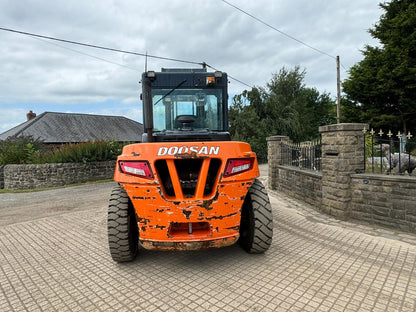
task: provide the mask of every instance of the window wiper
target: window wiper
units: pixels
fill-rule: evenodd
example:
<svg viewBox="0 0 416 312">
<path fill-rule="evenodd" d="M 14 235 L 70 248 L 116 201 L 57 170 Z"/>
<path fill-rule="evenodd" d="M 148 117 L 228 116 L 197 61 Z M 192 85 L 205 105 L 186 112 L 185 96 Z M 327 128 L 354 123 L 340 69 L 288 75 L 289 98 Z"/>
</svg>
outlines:
<svg viewBox="0 0 416 312">
<path fill-rule="evenodd" d="M 154 106 L 165 98 L 173 92 L 184 84 L 187 80 L 186 79 L 184 80 L 172 89 L 155 103 L 154 102 Z"/>
</svg>

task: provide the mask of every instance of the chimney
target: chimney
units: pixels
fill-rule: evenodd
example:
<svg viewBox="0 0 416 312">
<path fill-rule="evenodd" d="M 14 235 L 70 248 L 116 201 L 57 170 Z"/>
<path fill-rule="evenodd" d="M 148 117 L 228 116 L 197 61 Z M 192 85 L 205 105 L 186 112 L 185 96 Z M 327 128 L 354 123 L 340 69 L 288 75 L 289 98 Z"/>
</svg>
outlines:
<svg viewBox="0 0 416 312">
<path fill-rule="evenodd" d="M 36 113 L 34 113 L 31 109 L 28 114 L 27 112 L 27 121 L 34 119 L 36 117 Z"/>
</svg>

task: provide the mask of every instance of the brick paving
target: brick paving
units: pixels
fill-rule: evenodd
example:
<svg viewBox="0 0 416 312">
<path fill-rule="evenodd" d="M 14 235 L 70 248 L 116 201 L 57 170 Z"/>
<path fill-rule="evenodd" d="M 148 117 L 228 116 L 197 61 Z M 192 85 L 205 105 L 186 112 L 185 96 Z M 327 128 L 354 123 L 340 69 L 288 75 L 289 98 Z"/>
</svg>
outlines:
<svg viewBox="0 0 416 312">
<path fill-rule="evenodd" d="M 112 261 L 108 251 L 106 232 L 106 207 L 101 204 L 82 211 L 71 211 L 34 220 L 0 226 L 0 311 L 224 311 L 416 311 L 416 235 L 394 232 L 361 224 L 342 222 L 323 215 L 281 194 L 272 192 L 270 196 L 274 212 L 274 239 L 270 250 L 262 255 L 248 255 L 236 245 L 228 248 L 194 252 L 141 251 L 137 259 L 132 263 L 118 264 Z M 104 202 L 110 194 L 102 194 Z"/>
</svg>

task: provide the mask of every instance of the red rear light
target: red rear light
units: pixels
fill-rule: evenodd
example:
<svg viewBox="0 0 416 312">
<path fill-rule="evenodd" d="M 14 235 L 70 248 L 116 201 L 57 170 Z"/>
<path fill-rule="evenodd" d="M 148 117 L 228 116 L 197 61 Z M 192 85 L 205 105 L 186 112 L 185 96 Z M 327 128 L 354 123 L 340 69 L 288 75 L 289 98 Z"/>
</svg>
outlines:
<svg viewBox="0 0 416 312">
<path fill-rule="evenodd" d="M 224 174 L 224 177 L 232 176 L 233 175 L 242 173 L 248 171 L 252 169 L 254 164 L 254 158 L 247 158 L 241 159 L 229 159 L 227 162 Z"/>
<path fill-rule="evenodd" d="M 154 177 L 149 164 L 148 161 L 120 161 L 119 163 L 121 172 L 127 174 L 144 178 L 152 179 Z"/>
</svg>

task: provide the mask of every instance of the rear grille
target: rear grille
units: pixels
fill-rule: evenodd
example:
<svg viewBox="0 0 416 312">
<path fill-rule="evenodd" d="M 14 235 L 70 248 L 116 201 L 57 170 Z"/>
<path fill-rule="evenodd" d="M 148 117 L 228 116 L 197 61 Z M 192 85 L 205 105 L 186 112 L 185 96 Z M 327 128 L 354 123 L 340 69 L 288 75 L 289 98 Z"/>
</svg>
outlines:
<svg viewBox="0 0 416 312">
<path fill-rule="evenodd" d="M 180 159 L 158 160 L 155 163 L 156 170 L 163 188 L 164 194 L 167 198 L 183 199 L 188 198 L 196 198 L 201 199 L 209 196 L 213 193 L 216 183 L 221 163 L 221 159 L 198 158 L 200 159 Z"/>
<path fill-rule="evenodd" d="M 193 197 L 195 194 L 197 183 L 201 168 L 202 164 L 202 159 L 192 159 L 186 160 L 180 159 L 182 160 L 174 160 L 175 165 L 176 169 L 179 179 L 183 194 L 186 197 Z"/>
</svg>

